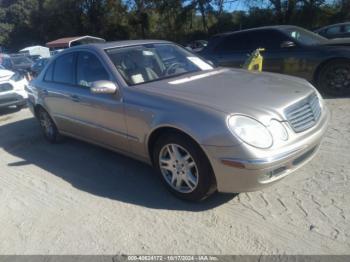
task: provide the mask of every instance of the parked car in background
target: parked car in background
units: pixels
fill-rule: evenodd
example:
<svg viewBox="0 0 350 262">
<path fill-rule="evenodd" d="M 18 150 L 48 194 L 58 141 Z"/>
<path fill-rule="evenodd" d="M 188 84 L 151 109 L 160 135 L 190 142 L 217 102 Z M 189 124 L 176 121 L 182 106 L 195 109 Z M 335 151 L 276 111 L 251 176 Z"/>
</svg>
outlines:
<svg viewBox="0 0 350 262">
<path fill-rule="evenodd" d="M 28 55 L 28 57 L 33 61 L 31 62 L 35 63 L 40 59 L 41 59 L 43 58 L 39 55 Z"/>
<path fill-rule="evenodd" d="M 345 38 L 350 37 L 350 22 L 346 22 L 348 23 L 343 23 L 335 24 L 320 28 L 320 29 L 315 30 L 315 32 L 324 37 L 329 38 L 327 39 L 341 38 Z"/>
<path fill-rule="evenodd" d="M 215 68 L 199 57 L 179 46 L 166 41 L 140 40 L 78 46 L 65 50 L 52 59 L 38 77 L 31 82 L 28 88 L 30 108 L 39 121 L 45 137 L 51 142 L 56 142 L 61 135 L 67 135 L 109 148 L 153 165 L 158 170 L 160 177 L 169 190 L 179 197 L 190 200 L 201 200 L 217 190 L 221 192 L 243 192 L 257 190 L 272 184 L 303 165 L 315 155 L 326 130 L 329 114 L 319 92 L 308 81 L 295 77 L 266 73 L 254 73 L 241 69 Z"/>
<path fill-rule="evenodd" d="M 106 42 L 105 39 L 93 36 L 86 35 L 84 36 L 66 37 L 54 40 L 47 43 L 46 44 L 47 47 L 52 51 L 64 49 L 79 45 L 89 44 L 98 43 L 102 43 Z"/>
<path fill-rule="evenodd" d="M 209 41 L 203 40 L 196 40 L 191 42 L 185 47 L 187 48 L 191 50 L 191 51 L 198 52 L 202 50 L 207 46 L 208 42 Z"/>
<path fill-rule="evenodd" d="M 57 50 L 50 51 L 51 58 L 53 56 L 54 56 L 59 53 L 63 51 L 65 49 L 55 49 Z"/>
<path fill-rule="evenodd" d="M 200 55 L 220 66 L 235 67 L 242 67 L 249 53 L 258 48 L 265 48 L 263 55 L 264 59 L 263 64 L 263 71 L 274 72 L 302 77 L 315 84 L 319 89 L 328 94 L 337 96 L 341 96 L 350 94 L 350 39 L 341 39 L 329 40 L 319 35 L 299 27 L 293 26 L 270 26 L 222 34 L 214 36 L 209 42 L 207 47 L 200 52 Z"/>
<path fill-rule="evenodd" d="M 32 60 L 35 60 L 39 58 L 46 58 L 50 57 L 50 49 L 46 47 L 36 45 L 38 46 L 31 46 L 24 48 L 19 51 L 20 54 L 23 54 L 27 56 L 30 56 Z"/>
<path fill-rule="evenodd" d="M 13 63 L 10 56 L 7 54 L 0 54 L 0 65 L 6 69 L 11 70 L 13 70 Z"/>
<path fill-rule="evenodd" d="M 44 68 L 48 62 L 50 58 L 42 58 L 40 59 L 39 59 L 35 62 L 34 63 L 31 67 L 31 72 L 33 77 L 35 77 L 39 75 L 40 73 Z"/>
<path fill-rule="evenodd" d="M 19 109 L 26 105 L 27 94 L 25 88 L 28 84 L 28 82 L 24 76 L 19 73 L 17 73 L 4 69 L 0 69 L 0 108 L 12 106 L 17 106 Z"/>
<path fill-rule="evenodd" d="M 29 57 L 22 55 L 17 55 L 15 56 L 11 56 L 12 65 L 12 69 L 13 71 L 26 72 L 30 72 L 31 68 L 34 63 Z"/>
</svg>

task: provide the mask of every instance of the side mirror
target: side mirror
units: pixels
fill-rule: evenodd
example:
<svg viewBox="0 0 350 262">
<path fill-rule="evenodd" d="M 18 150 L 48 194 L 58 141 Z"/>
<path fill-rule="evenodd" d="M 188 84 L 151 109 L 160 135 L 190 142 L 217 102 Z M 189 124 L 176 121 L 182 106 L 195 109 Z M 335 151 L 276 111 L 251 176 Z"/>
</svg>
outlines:
<svg viewBox="0 0 350 262">
<path fill-rule="evenodd" d="M 296 45 L 294 42 L 290 41 L 286 41 L 281 44 L 281 48 L 289 48 L 297 46 Z"/>
<path fill-rule="evenodd" d="M 117 85 L 114 83 L 110 81 L 104 80 L 99 80 L 101 81 L 97 81 L 93 82 L 90 88 L 90 91 L 94 94 L 113 94 L 117 93 L 119 89 Z"/>
</svg>

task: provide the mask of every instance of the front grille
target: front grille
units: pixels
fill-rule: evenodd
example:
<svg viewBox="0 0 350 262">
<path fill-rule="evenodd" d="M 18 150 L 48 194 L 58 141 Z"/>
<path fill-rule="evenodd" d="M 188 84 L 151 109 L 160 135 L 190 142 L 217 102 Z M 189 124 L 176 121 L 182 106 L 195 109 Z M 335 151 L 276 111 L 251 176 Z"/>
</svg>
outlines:
<svg viewBox="0 0 350 262">
<path fill-rule="evenodd" d="M 317 95 L 314 92 L 312 95 L 294 105 L 291 106 L 285 110 L 285 114 L 288 121 L 295 132 L 301 132 L 306 130 L 310 128 L 316 124 L 319 119 L 321 115 L 321 111 L 320 102 Z"/>
<path fill-rule="evenodd" d="M 5 84 L 0 84 L 0 92 L 4 92 L 8 91 L 13 90 L 13 86 L 12 85 L 8 83 L 3 83 Z"/>
</svg>

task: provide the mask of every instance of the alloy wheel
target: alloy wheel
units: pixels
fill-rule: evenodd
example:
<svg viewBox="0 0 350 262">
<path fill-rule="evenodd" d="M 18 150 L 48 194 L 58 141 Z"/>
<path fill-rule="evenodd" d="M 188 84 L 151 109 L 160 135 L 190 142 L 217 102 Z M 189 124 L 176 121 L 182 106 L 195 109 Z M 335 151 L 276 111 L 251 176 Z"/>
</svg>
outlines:
<svg viewBox="0 0 350 262">
<path fill-rule="evenodd" d="M 330 89 L 331 89 L 337 92 L 341 91 L 350 90 L 350 66 L 347 66 L 343 64 L 339 64 L 341 65 L 335 65 L 329 69 L 325 76 L 326 82 Z"/>
<path fill-rule="evenodd" d="M 54 127 L 52 122 L 49 116 L 46 112 L 42 111 L 40 114 L 40 124 L 43 129 L 44 132 L 47 137 L 52 137 L 54 134 Z"/>
<path fill-rule="evenodd" d="M 162 174 L 168 184 L 175 190 L 181 193 L 190 193 L 194 191 L 198 185 L 199 175 L 197 166 L 194 159 L 188 151 L 182 147 L 176 144 L 166 144 L 161 150 L 159 156 L 159 166 Z"/>
</svg>

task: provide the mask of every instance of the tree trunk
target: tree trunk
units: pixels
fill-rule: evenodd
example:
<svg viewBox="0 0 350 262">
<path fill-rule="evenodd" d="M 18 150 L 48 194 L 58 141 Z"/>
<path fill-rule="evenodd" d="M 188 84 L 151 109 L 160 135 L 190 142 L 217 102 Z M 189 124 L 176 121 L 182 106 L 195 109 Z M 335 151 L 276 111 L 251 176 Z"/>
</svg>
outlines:
<svg viewBox="0 0 350 262">
<path fill-rule="evenodd" d="M 281 0 L 270 0 L 271 4 L 273 5 L 276 12 L 276 17 L 279 24 L 283 24 L 284 22 L 283 12 L 282 8 L 282 4 Z"/>
<path fill-rule="evenodd" d="M 287 9 L 285 15 L 284 23 L 289 24 L 291 22 L 291 18 L 295 10 L 296 4 L 296 0 L 289 0 L 287 4 Z"/>
<path fill-rule="evenodd" d="M 199 0 L 198 2 L 199 10 L 201 14 L 202 19 L 202 23 L 204 31 L 207 32 L 208 30 L 207 22 L 206 18 L 206 14 L 205 9 L 204 2 L 203 0 Z"/>
</svg>

